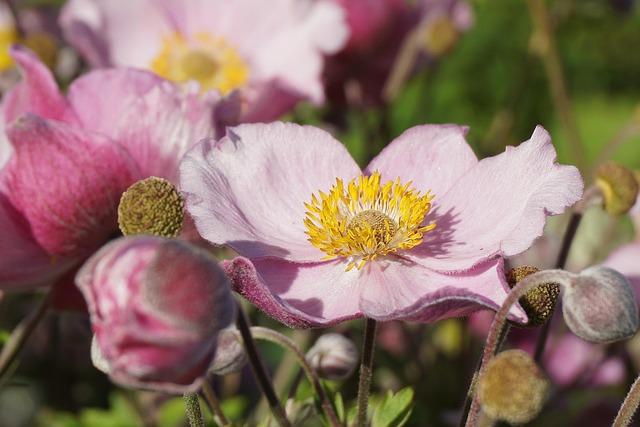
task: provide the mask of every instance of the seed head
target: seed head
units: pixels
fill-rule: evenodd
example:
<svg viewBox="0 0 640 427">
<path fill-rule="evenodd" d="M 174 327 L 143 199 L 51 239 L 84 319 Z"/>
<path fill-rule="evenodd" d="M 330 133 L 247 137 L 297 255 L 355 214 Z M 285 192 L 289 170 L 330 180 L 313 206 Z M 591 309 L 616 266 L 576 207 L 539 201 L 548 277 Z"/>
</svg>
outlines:
<svg viewBox="0 0 640 427">
<path fill-rule="evenodd" d="M 544 283 L 527 292 L 524 296 L 519 299 L 519 303 L 525 311 L 529 320 L 527 324 L 522 325 L 528 327 L 537 327 L 546 323 L 554 312 L 556 302 L 560 293 L 560 286 L 556 283 Z M 524 278 L 540 270 L 532 266 L 521 266 L 509 270 L 506 278 L 511 289 Z M 516 326 L 523 326 L 518 324 Z"/>
<path fill-rule="evenodd" d="M 639 188 L 634 172 L 625 167 L 613 162 L 609 162 L 599 167 L 596 173 L 596 184 L 602 193 L 604 200 L 604 207 L 607 212 L 612 215 L 622 215 L 627 213 L 635 204 Z"/>
</svg>

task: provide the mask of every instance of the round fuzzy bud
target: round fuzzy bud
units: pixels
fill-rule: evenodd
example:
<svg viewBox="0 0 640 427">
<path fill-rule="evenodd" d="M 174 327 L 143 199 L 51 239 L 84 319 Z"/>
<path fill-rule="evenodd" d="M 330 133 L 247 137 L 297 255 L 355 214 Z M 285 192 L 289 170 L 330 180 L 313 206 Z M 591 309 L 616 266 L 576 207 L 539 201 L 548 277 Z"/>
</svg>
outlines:
<svg viewBox="0 0 640 427">
<path fill-rule="evenodd" d="M 565 286 L 563 294 L 563 314 L 565 322 L 574 334 L 585 340 L 593 342 L 612 342 L 628 338 L 635 334 L 638 328 L 638 309 L 634 292 L 626 277 L 614 270 L 606 267 L 596 266 L 584 270 Z"/>
<path fill-rule="evenodd" d="M 627 213 L 635 204 L 639 190 L 638 185 L 634 172 L 625 167 L 615 163 L 611 162 L 601 165 L 596 172 L 596 184 L 602 193 L 604 200 L 604 207 L 607 212 L 612 215 L 622 215 Z"/>
<path fill-rule="evenodd" d="M 519 303 L 525 311 L 529 320 L 527 324 L 523 325 L 516 324 L 517 326 L 536 327 L 540 326 L 546 323 L 554 312 L 555 305 L 560 293 L 560 286 L 556 283 L 544 283 L 527 292 L 524 296 L 519 299 Z M 510 288 L 512 288 L 525 277 L 540 270 L 532 266 L 521 266 L 509 270 L 506 277 Z"/>
<path fill-rule="evenodd" d="M 306 357 L 311 366 L 315 369 L 320 377 L 330 380 L 340 380 L 348 378 L 354 371 L 359 361 L 358 351 L 354 343 L 350 340 L 342 335 L 334 333 L 331 333 L 321 336 L 307 353 Z"/>
<path fill-rule="evenodd" d="M 549 388 L 549 382 L 540 369 L 526 352 L 519 350 L 510 350 L 499 353 L 489 361 L 483 374 L 479 378 L 477 386 L 478 399 L 485 414 L 494 419 L 504 421 L 513 424 L 521 424 L 529 422 L 536 417 L 542 408 L 546 399 Z"/>
<path fill-rule="evenodd" d="M 165 237 L 177 237 L 181 231 L 184 217 L 184 202 L 178 190 L 167 180 L 156 177 L 150 177 L 137 182 L 128 188 L 126 192 L 122 195 L 118 209 L 118 222 L 120 229 L 125 236 L 141 234 L 147 234 Z"/>
<path fill-rule="evenodd" d="M 117 239 L 106 245 L 84 263 L 76 276 L 76 283 L 86 300 L 93 330 L 92 359 L 97 368 L 107 373 L 114 382 L 125 386 L 171 393 L 193 392 L 198 389 L 216 354 L 219 332 L 230 326 L 235 318 L 235 304 L 227 277 L 216 261 L 206 251 L 182 241 L 150 236 L 136 236 Z"/>
<path fill-rule="evenodd" d="M 441 56 L 451 49 L 455 44 L 459 37 L 459 33 L 453 20 L 447 16 L 441 16 L 429 22 L 424 29 L 423 42 L 423 47 L 427 53 L 436 56 Z"/>
<path fill-rule="evenodd" d="M 241 371 L 247 362 L 247 355 L 242 341 L 235 326 L 224 329 L 218 334 L 217 341 L 217 348 L 215 356 L 209 371 L 214 374 L 222 376 Z"/>
</svg>

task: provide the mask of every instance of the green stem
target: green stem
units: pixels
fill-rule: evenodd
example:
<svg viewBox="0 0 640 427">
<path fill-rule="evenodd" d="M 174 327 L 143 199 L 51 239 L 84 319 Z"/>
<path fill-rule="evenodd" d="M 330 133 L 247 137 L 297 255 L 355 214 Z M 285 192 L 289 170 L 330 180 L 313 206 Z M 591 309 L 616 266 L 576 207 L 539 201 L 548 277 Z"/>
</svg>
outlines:
<svg viewBox="0 0 640 427">
<path fill-rule="evenodd" d="M 332 427 L 340 427 L 341 424 L 326 394 L 318 376 L 314 369 L 308 363 L 304 354 L 292 340 L 286 336 L 274 330 L 262 327 L 255 326 L 250 328 L 251 333 L 254 338 L 268 341 L 279 345 L 286 349 L 290 350 L 295 356 L 312 386 L 315 393 L 321 402 L 321 405 Z"/>
<path fill-rule="evenodd" d="M 231 425 L 221 408 L 219 400 L 208 378 L 206 378 L 202 386 L 202 391 L 205 398 L 210 407 L 212 412 L 216 418 L 217 423 L 224 427 Z"/>
<path fill-rule="evenodd" d="M 252 336 L 248 322 L 242 308 L 238 303 L 238 314 L 236 323 L 243 340 L 251 368 L 260 388 L 268 403 L 272 413 L 277 423 L 282 427 L 291 427 L 291 423 L 287 419 L 286 414 L 274 390 L 269 376 L 263 364 Z"/>
<path fill-rule="evenodd" d="M 10 368 L 31 335 L 44 316 L 49 306 L 50 298 L 50 294 L 47 294 L 39 303 L 35 311 L 30 314 L 24 319 L 20 323 L 13 331 L 10 337 L 0 352 L 0 379 L 4 376 Z"/>
<path fill-rule="evenodd" d="M 198 396 L 196 393 L 185 393 L 183 396 L 185 406 L 186 414 L 190 427 L 206 427 L 201 413 Z"/>
<path fill-rule="evenodd" d="M 357 410 L 356 427 L 365 427 L 367 422 L 367 412 L 370 388 L 373 369 L 373 360 L 375 345 L 375 339 L 377 327 L 377 323 L 374 319 L 366 318 L 364 337 L 358 389 L 357 402 Z"/>
</svg>

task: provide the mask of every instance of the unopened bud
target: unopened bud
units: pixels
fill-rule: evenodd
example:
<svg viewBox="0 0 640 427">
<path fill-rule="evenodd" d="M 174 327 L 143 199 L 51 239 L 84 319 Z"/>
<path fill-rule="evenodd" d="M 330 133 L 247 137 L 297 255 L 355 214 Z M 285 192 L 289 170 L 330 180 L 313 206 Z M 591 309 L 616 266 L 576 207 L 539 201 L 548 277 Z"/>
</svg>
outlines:
<svg viewBox="0 0 640 427">
<path fill-rule="evenodd" d="M 522 424 L 533 420 L 541 410 L 546 400 L 549 388 L 549 382 L 541 370 L 526 352 L 519 350 L 510 350 L 499 353 L 489 361 L 485 370 L 478 380 L 478 399 L 485 414 L 496 420 L 505 421 L 512 424 Z"/>
<path fill-rule="evenodd" d="M 565 285 L 563 291 L 563 314 L 565 322 L 574 334 L 585 340 L 593 342 L 612 342 L 628 338 L 635 334 L 638 328 L 638 309 L 634 292 L 626 277 L 611 268 L 596 266 L 584 270 Z"/>
<path fill-rule="evenodd" d="M 213 374 L 222 376 L 241 371 L 247 362 L 247 355 L 242 341 L 235 326 L 224 329 L 218 333 L 216 354 L 209 370 Z"/>
<path fill-rule="evenodd" d="M 596 184 L 602 193 L 604 200 L 604 207 L 607 212 L 612 215 L 622 215 L 627 213 L 635 204 L 639 190 L 638 185 L 634 172 L 623 166 L 612 162 L 609 162 L 599 167 L 596 173 Z"/>
<path fill-rule="evenodd" d="M 184 202 L 178 190 L 167 180 L 156 177 L 150 177 L 137 182 L 128 188 L 122 196 L 118 209 L 118 220 L 119 228 L 125 236 L 141 234 L 146 234 L 170 238 L 178 236 L 182 228 L 184 216 Z"/>
<path fill-rule="evenodd" d="M 329 333 L 320 337 L 306 355 L 307 360 L 316 371 L 320 377 L 331 380 L 340 380 L 348 378 L 354 372 L 359 360 L 357 348 L 353 342 L 342 335 L 334 333 Z"/>
<path fill-rule="evenodd" d="M 434 56 L 441 56 L 451 49 L 455 44 L 460 36 L 454 23 L 450 17 L 444 15 L 434 19 L 427 23 L 424 30 L 423 47 L 426 52 Z"/>
<path fill-rule="evenodd" d="M 518 301 L 527 314 L 528 319 L 528 323 L 524 325 L 517 324 L 517 326 L 537 327 L 546 323 L 554 312 L 554 308 L 560 292 L 560 286 L 556 283 L 544 283 L 527 292 Z M 509 286 L 512 288 L 525 277 L 539 271 L 538 268 L 531 266 L 521 266 L 509 270 L 506 277 Z"/>
</svg>

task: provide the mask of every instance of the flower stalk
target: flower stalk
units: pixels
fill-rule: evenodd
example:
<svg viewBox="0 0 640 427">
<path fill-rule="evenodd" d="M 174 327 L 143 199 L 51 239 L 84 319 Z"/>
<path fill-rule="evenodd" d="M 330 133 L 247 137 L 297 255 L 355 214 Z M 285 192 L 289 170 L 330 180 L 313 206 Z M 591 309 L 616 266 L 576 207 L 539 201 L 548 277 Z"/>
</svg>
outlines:
<svg viewBox="0 0 640 427">
<path fill-rule="evenodd" d="M 218 398 L 208 378 L 203 383 L 202 388 L 202 392 L 216 419 L 216 422 L 220 424 L 221 426 L 226 427 L 231 425 L 229 421 L 226 417 L 223 412 Z"/>
<path fill-rule="evenodd" d="M 640 376 L 638 376 L 632 385 L 625 399 L 622 404 L 614 421 L 612 427 L 625 427 L 629 426 L 636 411 L 640 403 Z"/>
<path fill-rule="evenodd" d="M 26 317 L 13 331 L 9 339 L 3 347 L 0 353 L 0 379 L 4 377 L 23 348 L 29 338 L 40 322 L 43 318 L 48 308 L 51 294 L 49 292 L 40 302 L 35 311 Z"/>
<path fill-rule="evenodd" d="M 186 414 L 190 427 L 205 427 L 205 425 L 200 408 L 198 397 L 197 393 L 185 393 L 183 397 L 185 405 L 185 410 Z"/>
<path fill-rule="evenodd" d="M 237 326 L 243 340 L 251 368 L 262 392 L 266 398 L 273 415 L 277 423 L 282 427 L 290 427 L 291 423 L 287 419 L 286 414 L 276 394 L 268 374 L 259 355 L 257 348 L 253 339 L 249 325 L 241 306 L 238 304 Z"/>
<path fill-rule="evenodd" d="M 302 368 L 313 388 L 314 392 L 321 402 L 321 405 L 332 427 L 340 427 L 341 424 L 327 396 L 316 372 L 309 364 L 306 359 L 304 354 L 292 340 L 286 336 L 272 329 L 255 326 L 250 328 L 251 334 L 254 339 L 260 339 L 274 343 L 292 352 L 295 356 Z"/>
<path fill-rule="evenodd" d="M 375 339 L 377 328 L 377 321 L 367 317 L 365 325 L 364 337 L 362 355 L 360 370 L 359 382 L 357 400 L 357 410 L 356 427 L 365 427 L 367 422 L 367 412 L 369 396 L 373 367 L 373 360 L 375 345 Z"/>
<path fill-rule="evenodd" d="M 522 296 L 535 287 L 545 283 L 552 282 L 558 283 L 563 282 L 568 282 L 574 275 L 563 270 L 555 269 L 538 272 L 524 278 L 511 290 L 501 307 L 497 312 L 495 316 L 485 344 L 482 359 L 481 366 L 478 373 L 478 379 L 483 374 L 489 361 L 495 354 L 497 349 L 500 344 L 503 327 L 506 323 L 508 313 L 511 308 Z M 480 407 L 475 391 L 466 423 L 466 427 L 473 427 L 477 426 Z"/>
</svg>

